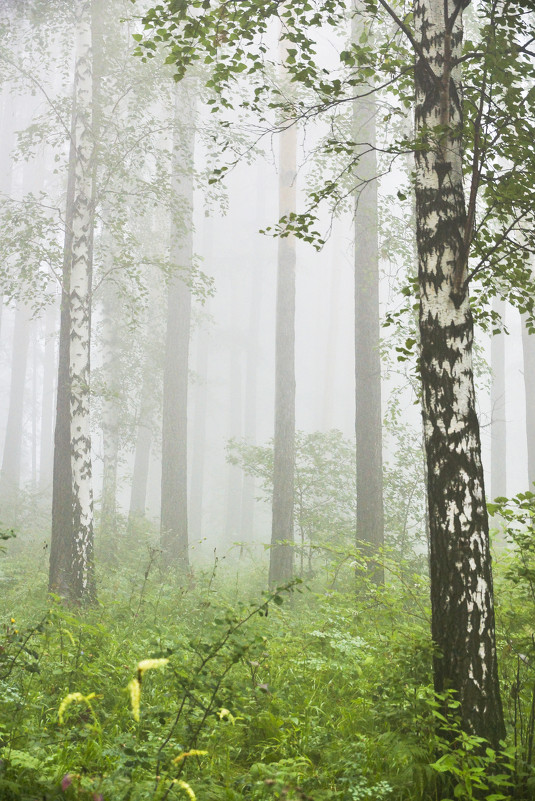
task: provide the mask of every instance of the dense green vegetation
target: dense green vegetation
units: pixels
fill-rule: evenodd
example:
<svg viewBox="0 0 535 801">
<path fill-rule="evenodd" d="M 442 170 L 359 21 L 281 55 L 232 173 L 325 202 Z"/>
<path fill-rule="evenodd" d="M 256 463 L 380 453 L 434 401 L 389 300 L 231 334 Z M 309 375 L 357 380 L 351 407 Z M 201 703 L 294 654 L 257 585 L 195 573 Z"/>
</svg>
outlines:
<svg viewBox="0 0 535 801">
<path fill-rule="evenodd" d="M 535 610 L 530 550 L 500 553 L 496 569 L 499 657 L 509 739 L 499 755 L 457 728 L 453 701 L 450 721 L 441 720 L 432 691 L 427 577 L 386 562 L 388 581 L 383 589 L 366 580 L 366 564 L 355 555 L 329 553 L 329 564 L 315 555 L 316 575 L 270 595 L 263 593 L 265 569 L 252 563 L 223 568 L 217 563 L 193 574 L 185 584 L 161 570 L 148 533 L 123 536 L 118 564 L 129 554 L 130 564 L 102 572 L 98 606 L 76 611 L 46 596 L 46 565 L 39 546 L 9 542 L 2 563 L 2 643 L 0 649 L 1 799 L 26 799 L 194 799 L 355 799 L 532 798 L 533 720 L 533 614 Z M 139 717 L 136 721 L 136 691 L 140 687 Z"/>
</svg>

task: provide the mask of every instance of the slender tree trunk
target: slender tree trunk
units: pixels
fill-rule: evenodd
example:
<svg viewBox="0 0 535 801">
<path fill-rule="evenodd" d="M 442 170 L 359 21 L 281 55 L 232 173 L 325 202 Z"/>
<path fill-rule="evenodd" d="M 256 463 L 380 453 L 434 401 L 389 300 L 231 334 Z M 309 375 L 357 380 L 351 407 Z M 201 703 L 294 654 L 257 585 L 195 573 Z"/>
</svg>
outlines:
<svg viewBox="0 0 535 801">
<path fill-rule="evenodd" d="M 278 240 L 278 269 L 277 276 L 275 370 L 275 414 L 272 531 L 270 555 L 269 585 L 273 587 L 289 581 L 293 578 L 294 554 L 293 541 L 295 450 L 295 275 L 296 254 L 294 234 Z M 280 134 L 279 168 L 279 216 L 296 213 L 296 155 L 297 137 L 296 126 L 291 126 Z M 286 46 L 280 45 L 284 56 Z"/>
<path fill-rule="evenodd" d="M 528 466 L 528 486 L 533 492 L 533 484 L 535 481 L 535 334 L 530 334 L 526 322 L 525 316 L 522 316 L 522 336 L 524 371 L 525 397 L 526 429 L 527 448 Z"/>
<path fill-rule="evenodd" d="M 120 403 L 120 380 L 118 352 L 119 348 L 118 321 L 119 307 L 116 289 L 112 283 L 104 290 L 102 330 L 103 356 L 103 368 L 106 396 L 104 401 L 102 429 L 103 443 L 103 478 L 101 500 L 101 527 L 107 547 L 107 554 L 113 554 L 116 549 L 117 506 L 117 478 L 119 447 Z"/>
<path fill-rule="evenodd" d="M 372 554 L 384 545 L 381 381 L 379 295 L 378 207 L 376 140 L 376 101 L 374 93 L 353 102 L 353 129 L 359 157 L 355 172 L 358 183 L 355 210 L 355 396 L 357 528 L 357 540 L 369 544 Z M 373 561 L 370 565 L 370 576 L 379 584 L 384 580 L 384 568 Z M 353 24 L 353 38 L 357 43 L 364 32 L 359 17 L 355 17 Z"/>
<path fill-rule="evenodd" d="M 140 406 L 137 422 L 137 432 L 129 511 L 129 527 L 133 526 L 134 520 L 145 517 L 147 488 L 152 440 L 152 428 L 151 421 L 153 410 L 153 370 L 151 370 L 151 357 L 147 355 L 144 367 Z"/>
<path fill-rule="evenodd" d="M 333 412 L 337 367 L 337 347 L 339 331 L 340 283 L 341 272 L 340 265 L 340 256 L 334 231 L 331 241 L 332 252 L 331 267 L 331 282 L 329 296 L 329 319 L 325 349 L 325 357 L 324 368 L 322 376 L 323 392 L 321 411 L 319 422 L 319 429 L 325 432 L 333 428 Z"/>
<path fill-rule="evenodd" d="M 244 419 L 244 437 L 250 444 L 256 444 L 257 426 L 258 374 L 258 367 L 260 355 L 259 343 L 263 276 L 261 264 L 252 263 L 250 310 L 248 329 L 245 372 Z M 254 527 L 255 495 L 255 481 L 253 476 L 244 474 L 242 488 L 241 511 L 241 539 L 251 541 Z"/>
<path fill-rule="evenodd" d="M 209 348 L 209 332 L 203 327 L 198 331 L 196 365 L 197 382 L 195 388 L 195 399 L 192 438 L 192 451 L 190 497 L 190 529 L 192 537 L 199 540 L 202 535 L 203 496 L 206 447 L 206 434 L 208 399 L 208 370 Z"/>
<path fill-rule="evenodd" d="M 162 548 L 168 559 L 173 559 L 182 573 L 189 569 L 187 499 L 188 495 L 187 468 L 187 413 L 191 294 L 186 282 L 192 266 L 193 181 L 195 126 L 195 113 L 192 96 L 182 86 L 176 91 L 175 120 L 182 122 L 181 135 L 176 137 L 174 147 L 174 190 L 180 201 L 181 219 L 172 221 L 171 244 L 171 257 L 175 270 L 169 285 L 164 381 L 162 432 L 161 532 Z"/>
<path fill-rule="evenodd" d="M 239 308 L 237 292 L 236 279 L 232 277 L 229 335 L 229 374 L 228 439 L 235 437 L 239 438 L 243 435 L 242 372 L 243 355 L 241 338 L 237 335 L 236 322 Z M 239 537 L 240 531 L 241 509 L 241 500 L 243 481 L 242 471 L 235 465 L 227 463 L 227 472 L 225 541 L 228 548 Z"/>
<path fill-rule="evenodd" d="M 5 515 L 6 507 L 9 511 L 11 525 L 16 523 L 19 491 L 20 491 L 24 396 L 27 368 L 27 362 L 30 339 L 30 324 L 31 312 L 26 306 L 18 304 L 15 315 L 11 367 L 11 380 L 7 422 L 0 480 L 0 491 L 3 507 L 2 514 Z"/>
<path fill-rule="evenodd" d="M 52 478 L 53 450 L 53 425 L 54 403 L 54 374 L 56 370 L 56 340 L 58 307 L 55 302 L 47 308 L 45 315 L 45 335 L 43 365 L 42 400 L 41 411 L 40 436 L 39 475 L 39 492 L 46 492 L 50 486 Z"/>
<path fill-rule="evenodd" d="M 506 495 L 506 462 L 507 454 L 506 431 L 506 397 L 505 374 L 505 336 L 503 332 L 492 336 L 491 343 L 491 366 L 492 370 L 491 393 L 491 498 L 502 497 Z M 493 304 L 494 311 L 500 314 L 503 320 L 505 313 L 505 305 L 503 301 L 495 300 Z"/>
<path fill-rule="evenodd" d="M 452 0 L 416 0 L 414 7 L 416 36 L 426 60 L 419 58 L 416 65 L 416 134 L 422 136 L 425 148 L 416 150 L 415 186 L 420 299 L 421 372 L 425 444 L 428 472 L 432 622 L 432 635 L 437 648 L 434 658 L 434 682 L 436 692 L 455 691 L 463 729 L 488 739 L 495 747 L 505 734 L 497 670 L 491 562 L 478 420 L 476 415 L 472 360 L 473 322 L 468 298 L 467 219 L 463 186 L 462 154 L 461 83 L 460 66 L 453 63 L 462 53 L 462 7 Z"/>
</svg>

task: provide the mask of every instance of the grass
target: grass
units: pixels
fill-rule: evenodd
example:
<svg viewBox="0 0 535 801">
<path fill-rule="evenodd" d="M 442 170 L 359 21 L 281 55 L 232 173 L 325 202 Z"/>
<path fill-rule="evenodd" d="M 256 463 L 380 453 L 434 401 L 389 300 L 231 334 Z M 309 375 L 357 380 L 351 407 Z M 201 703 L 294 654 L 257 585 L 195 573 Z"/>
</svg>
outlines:
<svg viewBox="0 0 535 801">
<path fill-rule="evenodd" d="M 157 801 L 182 798 L 216 801 L 287 799 L 393 800 L 442 798 L 455 790 L 457 798 L 530 797 L 524 780 L 521 794 L 507 786 L 477 791 L 477 777 L 499 773 L 496 764 L 508 760 L 507 777 L 516 769 L 510 757 L 476 757 L 473 742 L 458 742 L 453 750 L 437 732 L 431 680 L 431 650 L 425 577 L 390 574 L 390 584 L 379 589 L 361 579 L 355 588 L 354 568 L 349 565 L 337 573 L 336 590 L 329 574 L 269 595 L 261 593 L 265 578 L 259 567 L 242 568 L 238 587 L 235 572 L 210 568 L 185 581 L 161 571 L 152 555 L 139 551 L 126 567 L 101 571 L 98 606 L 83 610 L 66 609 L 58 600 L 47 598 L 44 559 L 26 549 L 24 564 L 18 555 L 3 559 L 4 573 L 18 578 L 5 584 L 0 610 L 4 628 L 0 651 L 0 799 L 13 800 Z M 524 716 L 531 701 L 525 682 Z M 146 669 L 145 659 L 159 661 Z"/>
</svg>

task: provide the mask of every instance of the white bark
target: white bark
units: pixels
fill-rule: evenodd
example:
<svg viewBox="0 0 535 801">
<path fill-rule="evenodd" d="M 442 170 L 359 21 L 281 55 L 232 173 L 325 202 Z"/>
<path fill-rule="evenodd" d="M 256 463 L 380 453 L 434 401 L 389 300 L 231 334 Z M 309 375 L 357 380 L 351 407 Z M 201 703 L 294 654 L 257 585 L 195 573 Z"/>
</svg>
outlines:
<svg viewBox="0 0 535 801">
<path fill-rule="evenodd" d="M 92 198 L 93 137 L 91 128 L 92 110 L 92 67 L 91 0 L 79 0 L 77 7 L 75 84 L 75 118 L 74 133 L 76 149 L 74 204 L 72 227 L 72 259 L 70 293 L 71 334 L 70 338 L 71 426 L 71 455 L 73 502 L 74 541 L 73 545 L 74 597 L 78 600 L 89 599 L 92 593 L 93 507 L 90 419 L 90 328 L 91 264 L 91 244 L 93 217 Z"/>
</svg>

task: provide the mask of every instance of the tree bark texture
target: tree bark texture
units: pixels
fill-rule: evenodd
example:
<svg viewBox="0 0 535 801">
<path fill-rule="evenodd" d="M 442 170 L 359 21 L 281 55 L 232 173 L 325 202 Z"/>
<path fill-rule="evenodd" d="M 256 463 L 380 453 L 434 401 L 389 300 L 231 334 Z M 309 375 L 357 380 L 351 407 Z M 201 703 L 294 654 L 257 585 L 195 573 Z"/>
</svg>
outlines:
<svg viewBox="0 0 535 801">
<path fill-rule="evenodd" d="M 460 67 L 452 64 L 462 53 L 462 7 L 452 0 L 416 0 L 414 7 L 416 34 L 422 53 L 416 64 L 416 132 L 425 147 L 415 151 L 415 186 L 420 299 L 421 372 L 425 447 L 427 457 L 432 618 L 432 635 L 437 648 L 434 658 L 434 683 L 436 692 L 453 691 L 459 704 L 463 729 L 486 738 L 495 746 L 505 733 L 497 670 L 491 561 L 478 420 L 476 416 L 472 360 L 473 322 L 469 304 L 467 257 L 468 250 L 467 223 L 462 170 L 462 120 Z"/>
<path fill-rule="evenodd" d="M 506 482 L 507 470 L 506 411 L 505 360 L 505 334 L 502 332 L 491 337 L 491 367 L 492 371 L 491 388 L 491 498 L 506 496 L 507 488 Z M 493 309 L 503 318 L 505 313 L 505 302 L 494 299 Z"/>
<path fill-rule="evenodd" d="M 357 540 L 369 544 L 372 554 L 384 545 L 382 430 L 379 295 L 378 210 L 376 138 L 376 102 L 374 93 L 353 102 L 353 130 L 358 149 L 358 160 L 355 170 L 355 177 L 358 185 L 355 207 L 355 415 L 356 448 Z M 370 565 L 370 575 L 378 584 L 384 580 L 384 568 L 372 561 Z M 353 24 L 353 39 L 358 43 L 363 32 L 359 17 L 355 17 Z"/>
<path fill-rule="evenodd" d="M 162 437 L 161 526 L 161 544 L 166 557 L 176 562 L 180 571 L 185 572 L 189 569 L 187 504 L 188 494 L 187 469 L 187 414 L 191 295 L 187 280 L 192 268 L 193 212 L 193 180 L 195 129 L 195 111 L 193 93 L 182 85 L 177 88 L 175 104 L 175 122 L 181 121 L 181 130 L 175 137 L 173 178 L 174 190 L 180 203 L 181 219 L 172 219 L 171 244 L 171 258 L 175 271 L 170 280 L 169 286 L 163 400 Z"/>
<path fill-rule="evenodd" d="M 94 173 L 94 147 L 92 127 L 92 103 L 93 99 L 91 1 L 85 0 L 77 5 L 77 46 L 75 76 L 75 134 L 76 152 L 72 225 L 72 253 L 69 302 L 70 308 L 70 353 L 69 358 L 71 459 L 73 502 L 73 535 L 71 597 L 78 602 L 91 601 L 94 595 L 93 554 L 93 500 L 90 422 L 90 351 L 93 212 L 92 204 Z"/>
<path fill-rule="evenodd" d="M 293 542 L 295 451 L 295 270 L 296 260 L 295 237 L 291 234 L 278 240 L 278 261 L 276 303 L 275 390 L 274 462 L 273 477 L 272 531 L 270 555 L 269 582 L 270 587 L 281 585 L 291 580 L 293 576 L 294 553 Z M 297 134 L 295 125 L 288 128 L 280 134 L 279 164 L 279 216 L 287 215 L 296 211 L 296 160 Z"/>
</svg>

